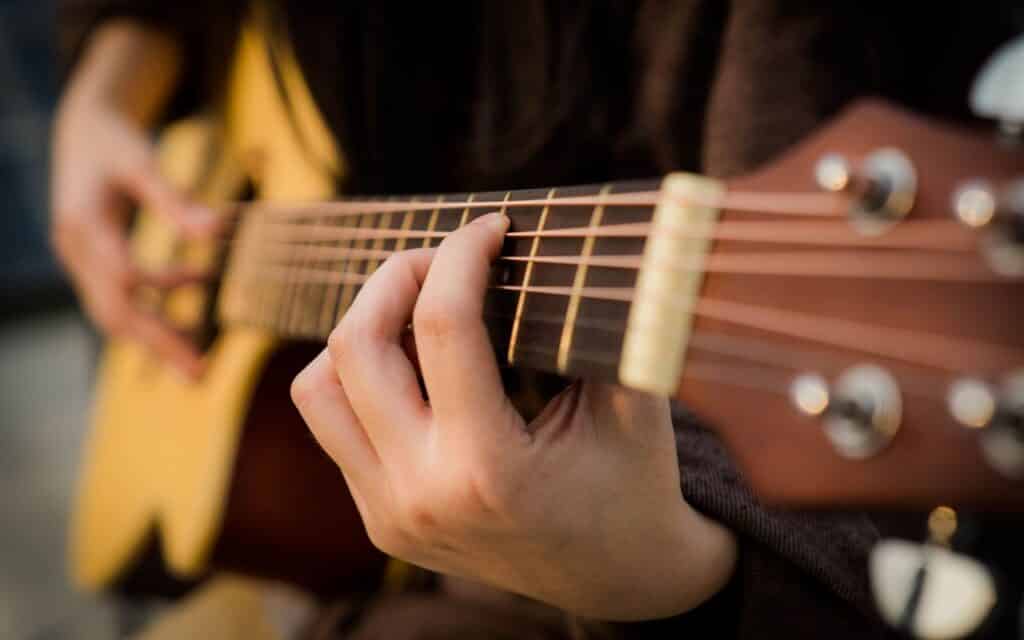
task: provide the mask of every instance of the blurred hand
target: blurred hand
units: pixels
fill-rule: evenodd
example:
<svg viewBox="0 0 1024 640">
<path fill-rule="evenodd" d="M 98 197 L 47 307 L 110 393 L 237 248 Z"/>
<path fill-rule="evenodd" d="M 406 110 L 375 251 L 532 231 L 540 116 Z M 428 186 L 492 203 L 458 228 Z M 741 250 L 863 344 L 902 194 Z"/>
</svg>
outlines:
<svg viewBox="0 0 1024 640">
<path fill-rule="evenodd" d="M 574 384 L 554 401 L 528 426 L 505 395 L 481 314 L 490 264 L 498 252 L 508 219 L 493 213 L 450 235 L 437 250 L 411 250 L 393 256 L 373 274 L 330 339 L 328 348 L 295 379 L 291 395 L 318 441 L 342 470 L 372 541 L 386 553 L 439 572 L 480 580 L 589 617 L 639 619 L 666 616 L 690 609 L 717 592 L 732 574 L 736 544 L 729 531 L 693 510 L 683 499 L 668 402 L 611 385 Z M 412 320 L 416 347 L 406 344 L 403 333 Z M 424 402 L 417 376 L 419 366 L 430 400 Z"/>
<path fill-rule="evenodd" d="M 144 206 L 174 223 L 186 235 L 208 234 L 216 230 L 216 221 L 211 211 L 188 201 L 158 173 L 153 149 L 143 130 L 124 114 L 99 100 L 70 97 L 64 99 L 55 122 L 51 192 L 52 214 L 52 241 L 58 256 L 69 273 L 86 312 L 106 334 L 141 341 L 189 377 L 197 377 L 203 369 L 200 356 L 183 336 L 152 312 L 133 305 L 133 291 L 140 286 L 168 288 L 196 281 L 203 275 L 179 269 L 146 272 L 132 260 L 127 241 L 127 222 L 133 207 Z"/>
</svg>

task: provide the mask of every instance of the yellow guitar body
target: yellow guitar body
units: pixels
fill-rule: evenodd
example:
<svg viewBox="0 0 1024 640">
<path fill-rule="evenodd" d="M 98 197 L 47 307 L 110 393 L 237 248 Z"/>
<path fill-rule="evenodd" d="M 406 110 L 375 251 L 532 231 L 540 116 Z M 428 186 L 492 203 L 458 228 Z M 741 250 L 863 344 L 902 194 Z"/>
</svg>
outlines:
<svg viewBox="0 0 1024 640">
<path fill-rule="evenodd" d="M 164 560 L 171 574 L 187 579 L 202 574 L 221 523 L 241 432 L 256 384 L 277 341 L 261 329 L 224 326 L 207 354 L 208 367 L 200 382 L 187 382 L 141 346 L 113 339 L 102 355 L 90 436 L 83 462 L 70 533 L 70 562 L 75 583 L 88 590 L 106 587 L 136 561 L 154 530 L 158 533 Z M 255 185 L 257 197 L 267 200 L 324 200 L 333 194 L 334 184 L 321 165 L 325 163 L 340 172 L 340 157 L 290 54 L 280 59 L 281 79 L 290 98 L 290 115 L 275 84 L 258 18 L 243 27 L 230 79 L 223 119 L 192 119 L 167 128 L 161 139 L 160 164 L 167 177 L 198 199 L 213 204 L 236 198 L 247 178 Z M 211 263 L 216 250 L 211 241 L 182 241 L 164 219 L 142 210 L 133 239 L 133 249 L 141 265 L 153 268 L 175 262 L 203 268 Z M 186 326 L 197 322 L 209 295 L 199 286 L 184 288 L 154 302 L 174 322 Z"/>
</svg>

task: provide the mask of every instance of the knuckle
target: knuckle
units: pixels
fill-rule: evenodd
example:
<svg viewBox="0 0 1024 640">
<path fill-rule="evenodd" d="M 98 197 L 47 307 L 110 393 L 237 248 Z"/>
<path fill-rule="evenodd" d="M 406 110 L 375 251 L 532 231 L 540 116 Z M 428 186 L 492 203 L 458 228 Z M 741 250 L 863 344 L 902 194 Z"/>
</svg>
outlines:
<svg viewBox="0 0 1024 640">
<path fill-rule="evenodd" d="M 344 317 L 342 321 L 332 332 L 328 340 L 328 351 L 333 361 L 337 364 L 344 362 L 350 363 L 357 357 L 360 351 L 382 339 L 381 331 L 375 315 L 363 312 L 354 312 Z"/>
<path fill-rule="evenodd" d="M 436 509 L 438 502 L 437 500 L 426 499 L 422 492 L 416 492 L 411 495 L 407 495 L 399 504 L 398 516 L 397 520 L 400 524 L 399 530 L 404 532 L 405 536 L 422 540 L 429 540 L 438 529 L 439 519 Z"/>
<path fill-rule="evenodd" d="M 290 386 L 290 397 L 295 406 L 301 410 L 307 409 L 315 393 L 312 377 L 308 369 L 303 369 L 293 380 Z"/>
<path fill-rule="evenodd" d="M 399 557 L 407 557 L 410 546 L 405 537 L 395 527 L 376 521 L 371 521 L 366 523 L 366 531 L 370 541 L 377 549 L 390 556 Z"/>
<path fill-rule="evenodd" d="M 331 333 L 328 338 L 327 346 L 329 355 L 334 364 L 338 365 L 350 359 L 352 354 L 353 338 L 350 318 L 347 315 L 342 321 Z"/>
</svg>

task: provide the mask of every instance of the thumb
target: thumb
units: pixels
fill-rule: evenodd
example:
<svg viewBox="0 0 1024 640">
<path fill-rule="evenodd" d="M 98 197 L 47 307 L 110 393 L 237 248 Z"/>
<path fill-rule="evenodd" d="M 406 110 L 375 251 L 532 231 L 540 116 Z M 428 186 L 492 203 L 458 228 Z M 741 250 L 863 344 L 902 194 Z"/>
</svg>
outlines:
<svg viewBox="0 0 1024 640">
<path fill-rule="evenodd" d="M 138 164 L 120 176 L 119 182 L 124 190 L 138 202 L 152 209 L 153 213 L 162 217 L 171 222 L 185 234 L 191 236 L 206 236 L 214 233 L 220 228 L 220 221 L 211 208 L 192 201 L 170 183 L 160 172 L 154 161 L 150 160 Z"/>
</svg>

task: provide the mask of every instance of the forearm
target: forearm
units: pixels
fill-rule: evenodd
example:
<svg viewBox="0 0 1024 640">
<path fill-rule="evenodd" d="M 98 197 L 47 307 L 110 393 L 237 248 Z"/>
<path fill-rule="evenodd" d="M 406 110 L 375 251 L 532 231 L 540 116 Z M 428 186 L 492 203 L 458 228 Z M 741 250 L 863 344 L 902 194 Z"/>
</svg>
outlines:
<svg viewBox="0 0 1024 640">
<path fill-rule="evenodd" d="M 61 101 L 62 110 L 73 104 L 87 103 L 115 110 L 139 125 L 146 126 L 151 125 L 166 104 L 178 81 L 182 64 L 182 53 L 177 41 L 164 33 L 128 20 L 118 20 L 102 26 L 92 35 L 82 57 L 68 83 Z"/>
</svg>

